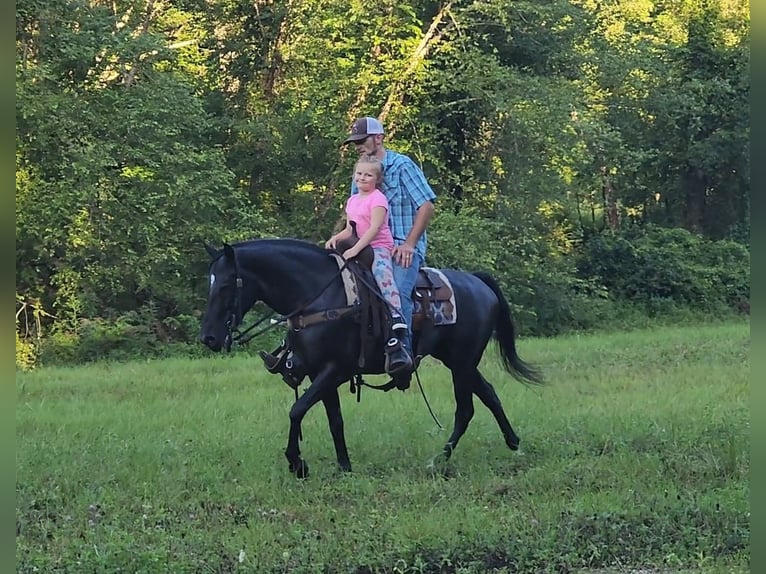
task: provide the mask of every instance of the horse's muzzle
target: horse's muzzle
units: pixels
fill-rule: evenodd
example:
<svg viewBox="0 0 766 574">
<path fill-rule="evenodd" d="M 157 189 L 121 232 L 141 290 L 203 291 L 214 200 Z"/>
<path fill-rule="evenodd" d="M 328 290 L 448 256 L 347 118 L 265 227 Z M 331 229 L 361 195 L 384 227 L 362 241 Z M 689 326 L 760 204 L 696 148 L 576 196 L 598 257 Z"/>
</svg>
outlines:
<svg viewBox="0 0 766 574">
<path fill-rule="evenodd" d="M 220 341 L 216 337 L 212 335 L 200 335 L 200 342 L 206 346 L 213 351 L 217 352 L 221 350 L 222 346 Z"/>
<path fill-rule="evenodd" d="M 231 334 L 226 334 L 223 339 L 223 341 L 219 340 L 215 335 L 201 335 L 199 339 L 201 343 L 208 347 L 211 351 L 218 352 L 222 350 L 225 350 L 230 353 L 233 342 Z"/>
</svg>

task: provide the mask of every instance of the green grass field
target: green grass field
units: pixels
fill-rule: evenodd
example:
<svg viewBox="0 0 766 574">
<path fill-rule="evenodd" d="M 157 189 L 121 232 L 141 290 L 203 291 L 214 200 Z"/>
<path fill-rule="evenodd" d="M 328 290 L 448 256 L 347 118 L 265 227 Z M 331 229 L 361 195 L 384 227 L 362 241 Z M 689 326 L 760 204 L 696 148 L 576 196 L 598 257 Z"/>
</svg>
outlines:
<svg viewBox="0 0 766 574">
<path fill-rule="evenodd" d="M 304 420 L 302 452 L 311 466 L 312 476 L 301 482 L 288 473 L 284 452 L 293 393 L 278 377 L 268 375 L 259 360 L 240 355 L 48 369 L 16 374 L 17 572 L 308 572 L 388 573 L 569 572 L 750 572 L 750 506 L 749 323 L 737 323 L 519 341 L 520 356 L 542 368 L 549 383 L 539 388 L 522 386 L 503 373 L 491 347 L 482 370 L 493 384 L 522 443 L 518 453 L 508 450 L 491 414 L 476 400 L 476 415 L 447 466 L 429 470 L 428 463 L 441 449 L 451 432 L 454 403 L 448 370 L 426 359 L 420 373 L 428 398 L 445 429 L 438 430 L 415 386 L 405 393 L 363 390 L 361 403 L 341 387 L 346 434 L 355 473 L 339 474 L 324 409 L 317 405 Z"/>
</svg>

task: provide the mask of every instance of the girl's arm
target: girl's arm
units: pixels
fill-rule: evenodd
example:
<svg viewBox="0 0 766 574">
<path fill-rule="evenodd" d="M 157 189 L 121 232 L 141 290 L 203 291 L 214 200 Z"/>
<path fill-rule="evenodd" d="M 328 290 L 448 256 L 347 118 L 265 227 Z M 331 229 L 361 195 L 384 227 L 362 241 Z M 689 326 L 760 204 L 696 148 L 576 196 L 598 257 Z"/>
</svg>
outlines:
<svg viewBox="0 0 766 574">
<path fill-rule="evenodd" d="M 385 207 L 379 206 L 372 207 L 371 216 L 371 224 L 369 229 L 362 235 L 357 243 L 343 254 L 344 259 L 348 259 L 354 257 L 360 253 L 362 249 L 369 245 L 378 233 L 384 222 L 387 215 L 387 211 Z"/>
<path fill-rule="evenodd" d="M 325 249 L 335 249 L 337 242 L 341 240 L 348 239 L 352 233 L 352 229 L 350 223 L 348 219 L 346 219 L 346 224 L 345 228 L 336 234 L 331 237 L 325 244 Z"/>
</svg>

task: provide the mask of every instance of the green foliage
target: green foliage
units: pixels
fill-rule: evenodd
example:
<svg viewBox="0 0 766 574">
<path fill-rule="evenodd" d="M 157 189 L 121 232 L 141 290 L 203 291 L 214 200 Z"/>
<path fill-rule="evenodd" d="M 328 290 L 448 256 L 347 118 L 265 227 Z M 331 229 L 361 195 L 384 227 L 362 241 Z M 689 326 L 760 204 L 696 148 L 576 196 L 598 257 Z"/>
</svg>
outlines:
<svg viewBox="0 0 766 574">
<path fill-rule="evenodd" d="M 87 358 L 80 351 L 80 339 L 79 335 L 73 332 L 61 331 L 57 331 L 46 337 L 41 348 L 40 359 L 43 364 L 54 365 L 79 364 L 77 363 L 87 362 Z"/>
<path fill-rule="evenodd" d="M 482 217 L 476 208 L 454 209 L 454 205 L 440 203 L 434 220 L 429 229 L 428 265 L 473 271 L 478 270 L 489 271 L 498 279 L 511 306 L 520 332 L 525 335 L 552 336 L 573 330 L 594 328 L 605 324 L 614 310 L 614 304 L 607 300 L 605 291 L 596 282 L 578 277 L 573 259 L 569 254 L 573 247 L 571 233 L 557 221 L 556 210 L 541 209 L 534 222 L 530 221 L 527 225 L 513 225 L 519 216 L 510 219 Z"/>
<path fill-rule="evenodd" d="M 54 333 L 45 339 L 41 346 L 39 362 L 46 365 L 78 364 L 99 361 L 121 361 L 171 356 L 201 356 L 204 349 L 195 341 L 199 331 L 199 318 L 187 315 L 162 319 L 157 306 L 148 304 L 136 311 L 131 311 L 109 318 L 84 318 L 79 321 L 76 330 L 56 329 Z"/>
<path fill-rule="evenodd" d="M 714 312 L 725 306 L 741 311 L 749 310 L 750 269 L 750 254 L 746 247 L 729 240 L 711 241 L 681 229 L 669 229 L 650 226 L 630 229 L 621 234 L 602 234 L 593 237 L 585 243 L 582 257 L 579 263 L 579 273 L 584 277 L 599 281 L 614 297 L 645 303 L 650 311 L 661 314 L 663 302 Z"/>
<path fill-rule="evenodd" d="M 439 197 L 428 264 L 487 269 L 499 276 L 525 334 L 554 334 L 632 321 L 634 295 L 654 316 L 685 314 L 684 304 L 709 312 L 720 304 L 746 310 L 750 287 L 737 250 L 677 267 L 671 277 L 657 257 L 646 255 L 656 277 L 613 276 L 628 265 L 608 271 L 611 299 L 596 274 L 577 272 L 584 260 L 596 269 L 608 248 L 583 247 L 580 236 L 635 223 L 689 228 L 705 237 L 749 243 L 750 218 L 749 111 L 749 2 L 619 1 L 603 6 L 585 0 L 351 4 L 280 0 L 256 6 L 246 1 L 164 3 L 20 0 L 16 5 L 16 288 L 56 315 L 41 317 L 40 335 L 60 337 L 63 357 L 83 342 L 83 324 L 112 341 L 102 349 L 88 347 L 94 357 L 120 353 L 115 338 L 132 336 L 129 328 L 107 326 L 149 306 L 156 310 L 145 336 L 158 332 L 159 345 L 185 344 L 204 302 L 206 259 L 201 243 L 273 235 L 323 241 L 329 235 L 347 195 L 353 149 L 338 148 L 353 117 L 364 114 L 380 115 L 387 127 L 386 146 L 409 154 L 421 165 Z"/>
<path fill-rule="evenodd" d="M 151 30 L 130 35 L 131 24 L 141 30 L 144 22 L 127 19 L 127 26 L 117 25 L 120 14 L 108 14 L 98 7 L 91 8 L 75 4 L 90 28 L 68 28 L 69 18 L 46 20 L 44 24 L 60 28 L 67 45 L 63 60 L 52 54 L 38 65 L 28 60 L 17 60 L 17 186 L 16 205 L 17 285 L 20 291 L 33 293 L 57 313 L 57 328 L 78 340 L 82 319 L 109 321 L 110 316 L 136 311 L 149 301 L 167 316 L 192 313 L 200 304 L 200 280 L 206 260 L 201 242 L 248 237 L 269 230 L 269 220 L 255 211 L 235 182 L 218 141 L 222 122 L 208 114 L 184 75 L 174 71 L 175 55 L 165 47 L 163 37 Z M 99 51 L 93 46 L 103 46 L 106 53 L 94 58 L 78 56 L 76 67 L 84 71 L 73 76 L 46 64 L 73 65 L 66 53 Z M 23 49 L 47 54 L 47 44 L 33 34 L 24 36 Z M 34 27 L 36 13 L 30 10 L 30 28 Z M 126 63 L 124 68 L 114 65 L 114 60 Z M 65 10 L 63 4 L 50 9 Z"/>
<path fill-rule="evenodd" d="M 44 310 L 39 299 L 31 299 L 16 293 L 15 334 L 15 361 L 16 369 L 25 371 L 30 370 L 38 366 L 40 349 L 43 338 L 42 320 L 53 317 Z"/>
<path fill-rule="evenodd" d="M 30 370 L 36 366 L 37 352 L 34 343 L 28 340 L 22 339 L 17 329 L 15 335 L 15 363 L 16 369 L 25 370 Z"/>
<path fill-rule="evenodd" d="M 503 247 L 500 237 L 502 226 L 500 222 L 482 218 L 475 208 L 467 208 L 458 211 L 442 202 L 428 230 L 428 265 L 440 268 L 453 268 L 467 270 L 493 270 L 497 268 L 497 256 Z"/>
</svg>

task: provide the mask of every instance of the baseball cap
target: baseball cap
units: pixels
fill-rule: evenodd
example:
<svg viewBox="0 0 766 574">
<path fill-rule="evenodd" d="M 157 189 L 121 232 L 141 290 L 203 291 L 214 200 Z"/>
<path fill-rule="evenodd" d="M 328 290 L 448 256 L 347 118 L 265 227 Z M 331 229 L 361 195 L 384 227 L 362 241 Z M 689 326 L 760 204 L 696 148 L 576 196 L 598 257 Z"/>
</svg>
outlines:
<svg viewBox="0 0 766 574">
<path fill-rule="evenodd" d="M 343 144 L 360 141 L 363 140 L 370 135 L 383 134 L 384 130 L 382 123 L 375 118 L 367 116 L 355 120 L 351 128 L 350 134 Z"/>
</svg>

